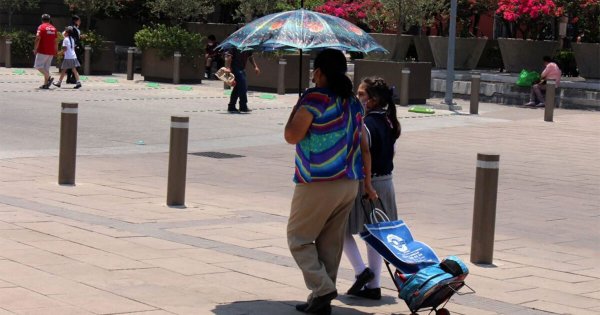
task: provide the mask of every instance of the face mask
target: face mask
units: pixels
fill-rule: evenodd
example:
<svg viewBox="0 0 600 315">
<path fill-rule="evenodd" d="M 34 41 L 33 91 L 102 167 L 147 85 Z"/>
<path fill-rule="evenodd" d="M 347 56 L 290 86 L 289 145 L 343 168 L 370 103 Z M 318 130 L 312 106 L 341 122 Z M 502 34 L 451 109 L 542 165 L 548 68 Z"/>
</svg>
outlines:
<svg viewBox="0 0 600 315">
<path fill-rule="evenodd" d="M 360 102 L 363 107 L 363 108 L 367 109 L 367 107 L 368 99 L 366 98 L 362 100 L 359 99 Z"/>
</svg>

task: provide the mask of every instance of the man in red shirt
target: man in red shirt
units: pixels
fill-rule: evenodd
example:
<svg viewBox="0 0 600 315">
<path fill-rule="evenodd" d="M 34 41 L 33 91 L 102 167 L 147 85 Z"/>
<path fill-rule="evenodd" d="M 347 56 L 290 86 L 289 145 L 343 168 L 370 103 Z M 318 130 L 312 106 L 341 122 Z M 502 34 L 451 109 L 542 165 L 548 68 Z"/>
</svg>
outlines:
<svg viewBox="0 0 600 315">
<path fill-rule="evenodd" d="M 35 59 L 34 67 L 44 75 L 44 84 L 39 88 L 48 90 L 53 80 L 49 72 L 53 57 L 57 54 L 57 45 L 56 41 L 57 35 L 57 29 L 50 23 L 51 17 L 47 14 L 42 14 L 42 23 L 37 30 L 34 49 Z"/>
</svg>

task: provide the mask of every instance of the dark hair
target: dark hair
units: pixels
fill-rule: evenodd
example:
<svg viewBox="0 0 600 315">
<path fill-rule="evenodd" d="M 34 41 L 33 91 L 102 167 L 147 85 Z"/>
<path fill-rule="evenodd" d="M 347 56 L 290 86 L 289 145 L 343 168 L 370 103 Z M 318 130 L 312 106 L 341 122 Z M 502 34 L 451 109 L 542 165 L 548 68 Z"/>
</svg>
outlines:
<svg viewBox="0 0 600 315">
<path fill-rule="evenodd" d="M 401 133 L 401 126 L 396 114 L 396 107 L 393 98 L 393 89 L 390 89 L 383 79 L 379 77 L 370 77 L 362 80 L 362 83 L 365 84 L 365 89 L 368 97 L 373 99 L 377 102 L 377 106 L 386 110 L 386 115 L 392 126 L 392 131 L 395 138 L 399 137 Z"/>
<path fill-rule="evenodd" d="M 49 22 L 51 20 L 51 16 L 48 14 L 42 14 L 41 19 L 44 22 Z"/>
<path fill-rule="evenodd" d="M 332 49 L 325 49 L 318 54 L 314 62 L 314 69 L 320 69 L 327 79 L 328 88 L 337 95 L 345 99 L 352 97 L 354 94 L 352 81 L 346 76 L 347 66 L 346 59 L 344 55 L 341 51 Z"/>
<path fill-rule="evenodd" d="M 72 26 L 69 26 L 65 27 L 65 32 L 70 36 L 72 36 L 74 32 L 74 28 Z"/>
<path fill-rule="evenodd" d="M 552 58 L 549 56 L 544 56 L 543 59 L 543 61 L 548 62 L 552 62 Z"/>
<path fill-rule="evenodd" d="M 80 17 L 77 15 L 73 15 L 72 17 L 72 21 L 75 22 L 80 20 Z"/>
<path fill-rule="evenodd" d="M 208 34 L 208 39 L 214 41 L 216 41 L 216 39 L 215 35 L 211 34 L 209 36 Z"/>
</svg>

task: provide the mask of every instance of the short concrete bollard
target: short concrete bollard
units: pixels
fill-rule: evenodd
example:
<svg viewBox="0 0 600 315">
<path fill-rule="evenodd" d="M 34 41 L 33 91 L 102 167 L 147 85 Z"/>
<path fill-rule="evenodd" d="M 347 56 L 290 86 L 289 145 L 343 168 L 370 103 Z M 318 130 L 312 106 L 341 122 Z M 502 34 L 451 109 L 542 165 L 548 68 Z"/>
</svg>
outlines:
<svg viewBox="0 0 600 315">
<path fill-rule="evenodd" d="M 91 73 L 91 46 L 85 46 L 84 49 L 84 75 L 90 75 Z"/>
<path fill-rule="evenodd" d="M 180 69 L 181 53 L 179 52 L 175 52 L 173 58 L 173 84 L 179 84 L 180 82 Z"/>
<path fill-rule="evenodd" d="M 167 206 L 185 206 L 185 200 L 186 176 L 188 144 L 189 117 L 172 116 L 171 119 L 170 144 L 169 157 L 168 178 L 167 199 Z"/>
<path fill-rule="evenodd" d="M 129 47 L 127 53 L 127 80 L 133 80 L 134 78 L 134 61 L 135 47 Z"/>
<path fill-rule="evenodd" d="M 553 122 L 553 116 L 555 105 L 556 83 L 556 81 L 552 80 L 548 80 L 547 82 L 546 89 L 545 106 L 544 121 L 549 122 Z"/>
<path fill-rule="evenodd" d="M 58 185 L 75 185 L 76 158 L 77 128 L 78 120 L 78 103 L 62 103 L 61 118 L 60 141 L 59 166 Z"/>
<path fill-rule="evenodd" d="M 495 229 L 496 207 L 499 170 L 499 160 L 500 156 L 495 154 L 484 154 L 478 153 L 477 158 L 477 164 L 474 203 L 471 250 L 470 261 L 476 264 L 492 264 L 493 260 L 493 254 Z"/>
<path fill-rule="evenodd" d="M 400 105 L 403 106 L 408 106 L 409 102 L 409 85 L 410 73 L 410 69 L 402 69 L 401 73 L 401 77 L 400 98 Z"/>
<path fill-rule="evenodd" d="M 278 65 L 279 65 L 278 72 L 278 77 L 277 94 L 280 95 L 284 95 L 285 93 L 285 68 L 288 62 L 284 59 L 280 59 Z"/>
<path fill-rule="evenodd" d="M 5 67 L 7 68 L 11 68 L 12 66 L 11 56 L 12 46 L 12 41 L 11 39 L 7 39 L 5 42 Z"/>
<path fill-rule="evenodd" d="M 478 113 L 479 104 L 480 82 L 481 77 L 480 73 L 473 73 L 471 77 L 471 86 L 470 107 L 470 114 L 472 114 L 477 115 Z"/>
</svg>

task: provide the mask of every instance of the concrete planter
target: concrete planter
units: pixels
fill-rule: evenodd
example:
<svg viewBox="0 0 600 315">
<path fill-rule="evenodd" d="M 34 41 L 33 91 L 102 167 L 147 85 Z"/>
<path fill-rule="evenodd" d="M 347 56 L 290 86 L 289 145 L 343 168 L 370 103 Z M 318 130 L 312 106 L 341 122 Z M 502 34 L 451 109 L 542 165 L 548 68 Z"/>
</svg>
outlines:
<svg viewBox="0 0 600 315">
<path fill-rule="evenodd" d="M 370 60 L 381 60 L 404 61 L 408 50 L 412 40 L 412 36 L 408 35 L 403 35 L 378 33 L 370 33 L 371 36 L 382 46 L 389 51 L 389 54 L 379 53 L 369 53 L 365 59 Z"/>
<path fill-rule="evenodd" d="M 234 32 L 237 28 L 237 24 L 206 23 L 191 22 L 186 24 L 187 30 L 194 33 L 198 33 L 205 37 L 211 34 L 215 35 L 217 41 L 221 42 Z"/>
<path fill-rule="evenodd" d="M 484 50 L 487 40 L 486 38 L 456 38 L 455 64 L 454 68 L 458 70 L 471 70 L 475 69 Z M 430 36 L 429 40 L 436 67 L 441 68 L 447 68 L 448 44 L 448 37 Z"/>
<path fill-rule="evenodd" d="M 409 82 L 409 104 L 425 104 L 426 100 L 430 98 L 431 76 L 431 63 L 427 62 L 402 62 L 386 61 L 364 60 L 356 60 L 354 68 L 354 83 L 355 89 L 359 85 L 363 78 L 373 76 L 381 77 L 387 82 L 389 86 L 393 86 L 399 89 L 401 85 L 401 77 L 402 69 L 407 69 L 411 70 Z"/>
<path fill-rule="evenodd" d="M 5 46 L 6 36 L 0 36 L 0 66 L 5 66 Z"/>
<path fill-rule="evenodd" d="M 431 62 L 434 67 L 435 63 L 431 49 L 431 46 L 429 42 L 429 38 L 426 36 L 413 36 L 413 40 L 417 53 L 419 62 Z"/>
<path fill-rule="evenodd" d="M 158 49 L 145 49 L 142 54 L 142 75 L 146 81 L 171 82 L 173 81 L 173 57 L 160 58 Z M 184 57 L 181 58 L 180 71 L 180 83 L 201 83 L 204 73 L 204 55 L 192 59 Z"/>
<path fill-rule="evenodd" d="M 90 65 L 92 74 L 105 75 L 111 75 L 114 71 L 116 58 L 115 57 L 115 42 L 111 41 L 104 41 L 102 47 L 97 51 L 92 52 L 91 61 Z"/>
<path fill-rule="evenodd" d="M 271 56 L 265 56 L 255 53 L 253 57 L 261 70 L 261 75 L 256 75 L 248 62 L 247 75 L 248 87 L 250 90 L 270 92 L 276 92 L 279 80 L 284 79 L 285 93 L 297 93 L 299 85 L 299 55 L 283 55 L 282 58 L 286 60 L 285 73 L 284 78 L 279 78 L 279 59 Z M 310 65 L 310 56 L 307 54 L 303 54 L 302 65 L 302 90 L 306 89 L 309 85 Z"/>
<path fill-rule="evenodd" d="M 600 43 L 574 43 L 572 45 L 578 67 L 579 72 L 581 77 L 588 79 L 600 79 Z"/>
<path fill-rule="evenodd" d="M 504 67 L 507 72 L 518 73 L 524 69 L 531 71 L 535 70 L 539 71 L 543 67 L 542 60 L 545 55 L 554 56 L 559 48 L 559 42 L 555 41 L 537 41 L 516 39 L 500 38 L 498 41 L 503 61 Z"/>
</svg>

